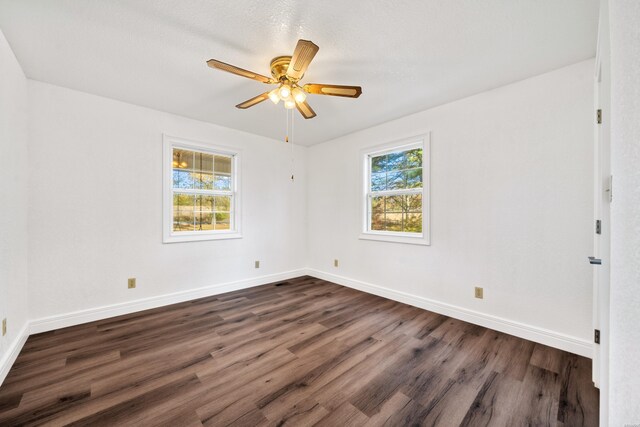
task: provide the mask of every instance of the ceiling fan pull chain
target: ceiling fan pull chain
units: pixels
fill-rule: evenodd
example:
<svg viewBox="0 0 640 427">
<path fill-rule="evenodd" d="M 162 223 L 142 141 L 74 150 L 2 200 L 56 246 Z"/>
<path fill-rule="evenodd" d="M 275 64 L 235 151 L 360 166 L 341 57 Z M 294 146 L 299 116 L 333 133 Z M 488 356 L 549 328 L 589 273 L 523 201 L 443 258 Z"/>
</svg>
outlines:
<svg viewBox="0 0 640 427">
<path fill-rule="evenodd" d="M 291 173 L 292 171 L 291 180 L 293 183 L 294 179 L 294 168 L 295 164 L 294 159 L 294 126 L 295 116 L 294 111 L 295 110 L 291 109 L 291 140 Z"/>
<path fill-rule="evenodd" d="M 288 137 L 289 131 L 289 115 L 287 110 L 285 110 L 286 123 L 285 134 L 285 142 L 288 143 L 289 141 L 289 135 Z"/>
</svg>

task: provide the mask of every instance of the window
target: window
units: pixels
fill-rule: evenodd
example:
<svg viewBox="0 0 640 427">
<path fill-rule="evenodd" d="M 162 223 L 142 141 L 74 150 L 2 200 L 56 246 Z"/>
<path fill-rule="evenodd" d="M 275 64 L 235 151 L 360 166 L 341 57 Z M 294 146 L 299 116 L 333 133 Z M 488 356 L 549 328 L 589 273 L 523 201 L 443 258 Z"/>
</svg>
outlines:
<svg viewBox="0 0 640 427">
<path fill-rule="evenodd" d="M 239 156 L 237 152 L 226 149 L 165 136 L 164 145 L 164 242 L 173 242 L 235 238 L 241 237 L 239 227 L 239 201 L 238 182 Z"/>
<path fill-rule="evenodd" d="M 421 244 L 428 245 L 428 190 L 428 183 L 424 181 L 428 175 L 428 142 L 427 135 L 387 144 L 372 151 L 364 152 L 364 224 L 361 238 L 366 239 Z"/>
</svg>

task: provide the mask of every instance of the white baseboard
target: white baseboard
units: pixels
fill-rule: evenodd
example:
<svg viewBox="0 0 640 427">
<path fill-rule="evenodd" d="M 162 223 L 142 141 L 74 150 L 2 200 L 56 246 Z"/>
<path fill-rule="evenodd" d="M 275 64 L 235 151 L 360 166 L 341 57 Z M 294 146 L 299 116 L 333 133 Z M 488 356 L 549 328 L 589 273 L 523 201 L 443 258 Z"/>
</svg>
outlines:
<svg viewBox="0 0 640 427">
<path fill-rule="evenodd" d="M 94 321 L 182 302 L 248 288 L 301 276 L 306 274 L 306 269 L 299 269 L 275 274 L 267 275 L 183 291 L 126 302 L 88 309 L 37 319 L 30 321 L 30 334 L 34 334 Z"/>
<path fill-rule="evenodd" d="M 6 351 L 0 359 L 0 385 L 2 384 L 24 345 L 29 335 L 29 322 L 25 322 L 18 335 L 9 346 Z"/>
<path fill-rule="evenodd" d="M 522 338 L 590 358 L 592 358 L 593 346 L 591 342 L 583 339 L 527 324 L 441 302 L 353 279 L 314 269 L 307 269 L 305 274 L 365 292 L 376 295 L 438 313 Z"/>
</svg>

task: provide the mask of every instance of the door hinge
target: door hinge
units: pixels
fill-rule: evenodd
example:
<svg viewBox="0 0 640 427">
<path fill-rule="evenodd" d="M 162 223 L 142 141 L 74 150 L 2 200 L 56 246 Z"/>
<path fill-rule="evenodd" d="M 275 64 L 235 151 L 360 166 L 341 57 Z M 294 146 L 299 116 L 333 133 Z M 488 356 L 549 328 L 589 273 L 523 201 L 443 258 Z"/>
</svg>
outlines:
<svg viewBox="0 0 640 427">
<path fill-rule="evenodd" d="M 595 233 L 597 234 L 601 234 L 601 220 L 596 220 L 595 223 Z"/>
<path fill-rule="evenodd" d="M 600 330 L 596 329 L 594 331 L 594 343 L 599 344 L 600 344 Z"/>
<path fill-rule="evenodd" d="M 596 114 L 597 124 L 601 124 L 602 122 L 602 110 L 598 108 Z"/>
</svg>

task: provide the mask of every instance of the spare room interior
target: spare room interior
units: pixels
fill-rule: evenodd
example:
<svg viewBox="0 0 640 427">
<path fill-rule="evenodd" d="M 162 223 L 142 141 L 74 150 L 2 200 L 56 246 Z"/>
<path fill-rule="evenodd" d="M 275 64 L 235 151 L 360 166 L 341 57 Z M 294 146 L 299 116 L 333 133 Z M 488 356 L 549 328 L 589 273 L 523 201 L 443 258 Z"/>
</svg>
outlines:
<svg viewBox="0 0 640 427">
<path fill-rule="evenodd" d="M 640 426 L 640 3 L 636 0 L 403 0 L 399 1 L 217 0 L 0 0 L 0 426 L 46 425 L 129 426 Z"/>
</svg>

